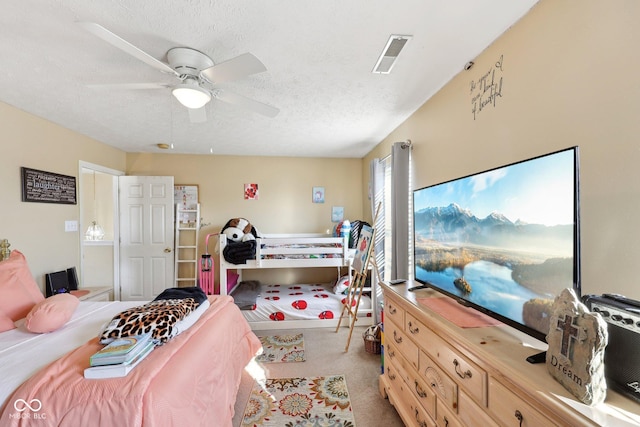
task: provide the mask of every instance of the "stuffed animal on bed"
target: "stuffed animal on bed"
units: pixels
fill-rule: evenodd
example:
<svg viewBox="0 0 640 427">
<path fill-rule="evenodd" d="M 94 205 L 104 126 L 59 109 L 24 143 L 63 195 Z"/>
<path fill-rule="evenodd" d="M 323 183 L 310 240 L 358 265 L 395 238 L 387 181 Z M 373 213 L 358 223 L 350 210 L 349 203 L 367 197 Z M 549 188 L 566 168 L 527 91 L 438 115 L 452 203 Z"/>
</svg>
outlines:
<svg viewBox="0 0 640 427">
<path fill-rule="evenodd" d="M 228 221 L 222 229 L 221 233 L 226 235 L 228 240 L 234 242 L 245 242 L 250 240 L 254 240 L 260 236 L 257 231 L 246 218 L 233 218 Z"/>
</svg>

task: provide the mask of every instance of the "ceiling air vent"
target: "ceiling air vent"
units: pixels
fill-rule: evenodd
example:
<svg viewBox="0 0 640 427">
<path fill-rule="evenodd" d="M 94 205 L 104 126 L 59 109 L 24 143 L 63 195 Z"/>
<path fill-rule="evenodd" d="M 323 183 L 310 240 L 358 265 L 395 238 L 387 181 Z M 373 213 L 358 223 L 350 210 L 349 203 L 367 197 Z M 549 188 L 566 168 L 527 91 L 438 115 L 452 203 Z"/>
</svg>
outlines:
<svg viewBox="0 0 640 427">
<path fill-rule="evenodd" d="M 371 73 L 389 74 L 394 66 L 398 56 L 406 44 L 412 37 L 407 35 L 391 35 L 386 44 Z"/>
</svg>

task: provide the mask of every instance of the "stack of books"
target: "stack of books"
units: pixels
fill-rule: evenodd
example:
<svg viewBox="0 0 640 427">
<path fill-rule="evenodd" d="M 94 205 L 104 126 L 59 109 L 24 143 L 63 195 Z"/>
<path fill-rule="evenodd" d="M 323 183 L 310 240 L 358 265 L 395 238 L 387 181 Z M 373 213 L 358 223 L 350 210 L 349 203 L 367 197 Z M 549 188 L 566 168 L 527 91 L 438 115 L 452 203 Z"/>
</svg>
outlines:
<svg viewBox="0 0 640 427">
<path fill-rule="evenodd" d="M 90 379 L 112 378 L 125 376 L 151 352 L 155 346 L 150 333 L 141 335 L 117 339 L 112 342 L 99 351 L 92 355 L 90 359 L 90 367 L 84 370 L 84 377 Z"/>
</svg>

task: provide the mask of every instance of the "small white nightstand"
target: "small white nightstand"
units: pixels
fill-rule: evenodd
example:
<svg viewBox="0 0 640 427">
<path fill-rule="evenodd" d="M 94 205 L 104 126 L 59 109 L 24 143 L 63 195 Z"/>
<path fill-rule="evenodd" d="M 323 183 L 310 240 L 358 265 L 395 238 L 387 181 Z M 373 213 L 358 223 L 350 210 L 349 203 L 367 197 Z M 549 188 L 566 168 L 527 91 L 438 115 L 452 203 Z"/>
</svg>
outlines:
<svg viewBox="0 0 640 427">
<path fill-rule="evenodd" d="M 83 291 L 88 291 L 90 292 L 78 298 L 82 301 L 112 301 L 112 287 L 104 287 L 84 287 L 78 290 Z"/>
</svg>

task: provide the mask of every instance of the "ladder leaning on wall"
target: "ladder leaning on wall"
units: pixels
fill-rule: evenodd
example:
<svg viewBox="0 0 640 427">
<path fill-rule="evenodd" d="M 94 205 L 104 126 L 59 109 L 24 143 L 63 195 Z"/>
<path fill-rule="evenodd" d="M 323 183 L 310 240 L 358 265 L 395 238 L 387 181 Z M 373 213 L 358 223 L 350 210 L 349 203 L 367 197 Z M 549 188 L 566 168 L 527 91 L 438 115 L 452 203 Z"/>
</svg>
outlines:
<svg viewBox="0 0 640 427">
<path fill-rule="evenodd" d="M 175 268 L 175 287 L 182 287 L 197 286 L 198 270 L 198 244 L 200 225 L 200 204 L 198 203 L 194 209 L 183 209 L 180 204 L 176 204 L 175 219 L 175 235 L 174 246 Z"/>
</svg>

